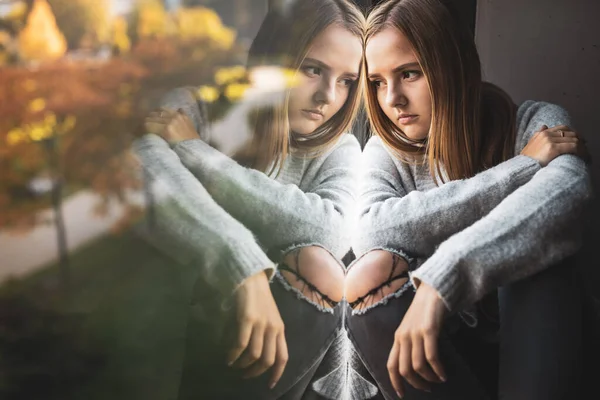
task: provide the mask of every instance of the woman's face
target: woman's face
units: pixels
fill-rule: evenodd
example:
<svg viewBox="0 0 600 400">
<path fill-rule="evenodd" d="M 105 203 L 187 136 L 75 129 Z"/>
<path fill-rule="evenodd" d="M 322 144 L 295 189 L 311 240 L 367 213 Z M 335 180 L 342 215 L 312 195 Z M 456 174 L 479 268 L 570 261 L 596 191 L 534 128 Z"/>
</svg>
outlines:
<svg viewBox="0 0 600 400">
<path fill-rule="evenodd" d="M 350 32 L 340 26 L 332 25 L 325 30 L 314 39 L 306 56 L 297 73 L 298 79 L 295 87 L 291 89 L 288 110 L 290 128 L 294 132 L 300 134 L 310 134 L 327 121 L 339 111 L 347 100 L 351 87 L 358 78 L 362 54 L 362 48 L 360 40 Z"/>
<path fill-rule="evenodd" d="M 389 27 L 376 34 L 368 41 L 365 54 L 368 67 L 368 84 L 375 86 L 379 105 L 388 118 L 411 139 L 418 140 L 426 138 L 430 130 L 432 110 L 431 99 L 427 80 L 420 67 L 411 45 L 404 35 L 396 28 Z"/>
</svg>

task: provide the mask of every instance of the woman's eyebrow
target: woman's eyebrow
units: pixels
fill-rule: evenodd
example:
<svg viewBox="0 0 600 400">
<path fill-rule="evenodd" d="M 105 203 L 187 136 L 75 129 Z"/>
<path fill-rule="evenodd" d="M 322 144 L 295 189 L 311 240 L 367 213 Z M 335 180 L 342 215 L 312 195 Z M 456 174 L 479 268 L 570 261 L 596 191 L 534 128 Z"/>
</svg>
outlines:
<svg viewBox="0 0 600 400">
<path fill-rule="evenodd" d="M 323 62 L 314 58 L 306 57 L 303 63 L 308 62 L 315 64 L 320 68 L 327 71 L 331 71 L 331 67 Z M 344 75 L 350 78 L 358 79 L 359 74 L 355 72 L 346 72 L 342 75 Z"/>
<path fill-rule="evenodd" d="M 394 68 L 391 73 L 396 73 L 408 68 L 411 68 L 420 67 L 418 62 L 413 62 L 409 63 L 406 63 Z M 371 79 L 382 76 L 378 73 L 368 74 L 368 78 Z"/>
</svg>

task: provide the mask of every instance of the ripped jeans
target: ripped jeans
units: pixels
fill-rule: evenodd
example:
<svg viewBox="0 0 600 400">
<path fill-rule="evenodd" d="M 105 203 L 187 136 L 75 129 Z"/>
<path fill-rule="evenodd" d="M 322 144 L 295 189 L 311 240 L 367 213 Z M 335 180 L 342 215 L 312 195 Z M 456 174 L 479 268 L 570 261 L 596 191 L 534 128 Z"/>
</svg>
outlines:
<svg viewBox="0 0 600 400">
<path fill-rule="evenodd" d="M 281 264 L 270 286 L 272 293 L 285 326 L 285 334 L 289 357 L 282 377 L 273 389 L 268 388 L 270 370 L 253 379 L 243 379 L 241 370 L 226 366 L 226 357 L 234 335 L 237 331 L 235 304 L 229 310 L 221 307 L 222 299 L 207 283 L 201 280 L 197 282 L 188 322 L 184 362 L 178 400 L 205 399 L 274 399 L 297 400 L 303 398 L 309 384 L 328 349 L 339 335 L 343 310 L 343 302 L 336 303 L 323 294 L 317 297 L 323 301 L 315 301 L 304 296 L 298 288 L 291 285 L 283 276 L 281 271 L 291 272 L 296 279 L 316 290 L 302 275 Z"/>
<path fill-rule="evenodd" d="M 386 364 L 395 333 L 411 303 L 415 292 L 410 282 L 402 283 L 405 273 L 390 273 L 383 283 L 349 303 L 344 299 L 338 303 L 330 302 L 324 295 L 321 302 L 310 301 L 288 283 L 279 272 L 270 285 L 284 323 L 289 359 L 283 376 L 273 390 L 268 389 L 269 370 L 258 378 L 243 380 L 240 372 L 225 365 L 228 339 L 235 333 L 235 308 L 222 310 L 220 296 L 203 282 L 198 283 L 187 330 L 187 346 L 179 396 L 180 400 L 203 399 L 365 400 L 398 399 L 390 383 Z M 484 342 L 480 329 L 489 318 L 478 312 L 478 327 L 469 327 L 464 322 L 473 322 L 455 315 L 448 318 L 439 339 L 438 350 L 448 378 L 446 383 L 433 385 L 431 394 L 405 384 L 405 400 L 480 400 L 489 399 L 512 400 L 567 400 L 579 398 L 580 376 L 582 359 L 581 336 L 581 299 L 573 259 L 568 259 L 530 277 L 498 289 L 500 329 L 493 332 L 500 349 L 500 356 L 480 352 L 478 342 Z M 391 282 L 400 282 L 400 287 L 377 301 L 370 301 L 370 297 Z M 482 371 L 491 369 L 492 384 L 482 379 Z M 361 303 L 369 303 L 362 310 L 352 309 Z M 324 308 L 324 302 L 333 308 Z"/>
</svg>

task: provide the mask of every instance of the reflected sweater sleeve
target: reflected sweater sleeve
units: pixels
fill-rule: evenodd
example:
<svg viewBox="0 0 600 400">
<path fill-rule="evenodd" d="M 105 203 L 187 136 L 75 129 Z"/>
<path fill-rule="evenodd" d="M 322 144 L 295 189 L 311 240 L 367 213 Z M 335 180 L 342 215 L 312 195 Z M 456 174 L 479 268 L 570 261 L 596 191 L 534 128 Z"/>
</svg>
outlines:
<svg viewBox="0 0 600 400">
<path fill-rule="evenodd" d="M 177 247 L 180 259 L 197 265 L 206 274 L 207 279 L 226 294 L 230 294 L 244 279 L 266 269 L 271 276 L 274 271 L 274 265 L 257 243 L 249 230 L 220 207 L 211 197 L 202 185 L 181 163 L 178 157 L 164 140 L 156 135 L 148 134 L 137 140 L 132 147 L 146 172 L 164 188 L 164 195 L 159 197 L 155 209 L 157 225 L 152 233 L 159 236 L 155 241 L 160 246 L 168 246 L 172 244 Z"/>
<path fill-rule="evenodd" d="M 295 184 L 283 184 L 258 171 L 244 167 L 200 140 L 189 140 L 178 143 L 174 148 L 183 163 L 201 182 L 217 203 L 254 233 L 260 242 L 271 251 L 284 252 L 286 248 L 302 245 L 321 245 L 340 259 L 350 248 L 350 237 L 348 225 L 355 199 L 355 185 L 354 164 L 360 155 L 360 148 L 357 139 L 347 133 L 332 148 L 322 155 L 311 160 L 294 157 L 281 173 L 289 175 L 285 181 L 301 181 L 302 189 Z"/>
</svg>

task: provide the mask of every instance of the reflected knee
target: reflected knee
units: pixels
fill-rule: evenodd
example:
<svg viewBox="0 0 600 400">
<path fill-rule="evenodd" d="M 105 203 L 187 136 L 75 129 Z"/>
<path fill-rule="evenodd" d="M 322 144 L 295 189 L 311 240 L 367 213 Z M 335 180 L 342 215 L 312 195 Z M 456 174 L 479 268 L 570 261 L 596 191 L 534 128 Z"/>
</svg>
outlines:
<svg viewBox="0 0 600 400">
<path fill-rule="evenodd" d="M 345 295 L 348 302 L 353 309 L 358 310 L 362 310 L 372 306 L 386 297 L 404 288 L 409 279 L 408 276 L 408 264 L 403 258 L 393 253 L 382 250 L 374 250 L 364 255 L 353 263 L 347 274 L 345 282 Z"/>
<path fill-rule="evenodd" d="M 333 255 L 323 248 L 318 246 L 309 246 L 296 249 L 288 253 L 284 258 L 284 263 L 280 267 L 280 273 L 290 285 L 296 288 L 305 296 L 312 301 L 322 305 L 327 308 L 333 308 L 336 304 L 342 300 L 344 293 L 344 267 L 342 263 L 336 259 Z"/>
</svg>

